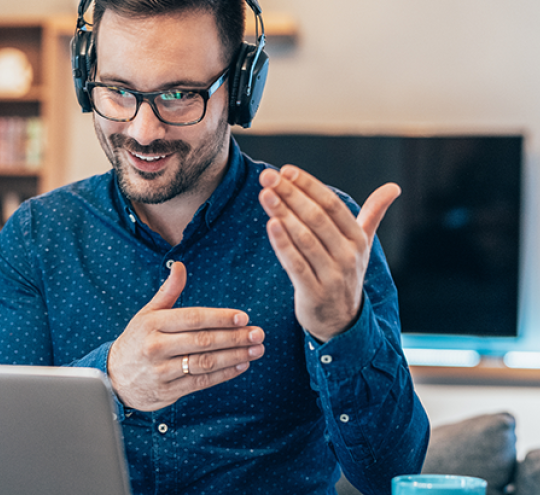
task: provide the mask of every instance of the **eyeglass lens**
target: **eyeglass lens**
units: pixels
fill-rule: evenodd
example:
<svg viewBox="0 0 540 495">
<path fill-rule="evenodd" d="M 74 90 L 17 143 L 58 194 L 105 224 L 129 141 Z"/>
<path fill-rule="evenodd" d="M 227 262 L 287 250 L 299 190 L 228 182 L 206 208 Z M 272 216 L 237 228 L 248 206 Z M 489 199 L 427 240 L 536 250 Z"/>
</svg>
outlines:
<svg viewBox="0 0 540 495">
<path fill-rule="evenodd" d="M 205 103 L 204 99 L 200 94 L 190 92 L 171 91 L 159 95 L 154 98 L 154 105 L 161 119 L 168 122 L 177 124 L 193 122 L 200 120 L 204 114 L 205 108 Z M 113 87 L 105 87 L 95 86 L 92 91 L 92 97 L 96 110 L 104 117 L 122 121 L 129 121 L 134 117 L 137 111 L 137 99 L 135 95 L 121 88 Z"/>
</svg>

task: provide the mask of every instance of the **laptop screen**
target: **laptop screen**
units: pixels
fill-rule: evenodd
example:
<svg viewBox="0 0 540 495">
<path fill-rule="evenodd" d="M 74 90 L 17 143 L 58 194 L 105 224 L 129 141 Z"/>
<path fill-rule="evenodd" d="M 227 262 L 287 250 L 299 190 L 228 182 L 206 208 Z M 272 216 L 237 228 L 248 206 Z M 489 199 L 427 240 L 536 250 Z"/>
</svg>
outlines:
<svg viewBox="0 0 540 495">
<path fill-rule="evenodd" d="M 0 366 L 0 479 L 2 493 L 13 495 L 130 495 L 129 482 L 120 431 L 115 418 L 113 400 L 102 373 L 96 369 L 13 366 Z"/>
</svg>

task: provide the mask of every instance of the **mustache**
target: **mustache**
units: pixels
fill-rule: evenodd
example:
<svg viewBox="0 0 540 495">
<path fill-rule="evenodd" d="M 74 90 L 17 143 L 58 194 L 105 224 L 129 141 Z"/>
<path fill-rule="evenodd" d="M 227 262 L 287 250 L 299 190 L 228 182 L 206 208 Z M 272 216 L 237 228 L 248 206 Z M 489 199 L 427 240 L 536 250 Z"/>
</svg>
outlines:
<svg viewBox="0 0 540 495">
<path fill-rule="evenodd" d="M 114 148 L 118 149 L 122 148 L 132 153 L 164 155 L 169 154 L 178 153 L 184 156 L 190 152 L 192 148 L 189 144 L 181 140 L 155 140 L 148 145 L 144 146 L 139 143 L 134 139 L 119 133 L 110 135 L 109 139 Z"/>
</svg>

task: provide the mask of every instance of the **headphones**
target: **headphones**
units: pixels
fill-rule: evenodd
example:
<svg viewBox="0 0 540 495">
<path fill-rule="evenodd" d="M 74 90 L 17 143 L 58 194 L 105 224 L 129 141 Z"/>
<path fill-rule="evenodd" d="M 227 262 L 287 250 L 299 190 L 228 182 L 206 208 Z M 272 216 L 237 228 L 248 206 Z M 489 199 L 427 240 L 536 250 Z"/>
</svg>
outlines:
<svg viewBox="0 0 540 495">
<path fill-rule="evenodd" d="M 264 26 L 262 16 L 262 11 L 257 0 L 245 0 L 255 15 L 256 37 L 255 45 L 243 41 L 229 69 L 229 115 L 228 120 L 230 125 L 239 125 L 245 128 L 251 127 L 251 123 L 259 107 L 267 77 L 269 60 L 268 55 L 264 52 L 265 40 Z M 83 112 L 92 112 L 92 107 L 89 96 L 85 88 L 86 82 L 90 80 L 90 76 L 96 61 L 95 39 L 92 31 L 88 29 L 91 25 L 83 18 L 93 0 L 81 0 L 79 4 L 76 30 L 71 42 L 71 56 L 72 72 L 77 100 Z M 259 25 L 261 32 L 259 36 Z"/>
</svg>

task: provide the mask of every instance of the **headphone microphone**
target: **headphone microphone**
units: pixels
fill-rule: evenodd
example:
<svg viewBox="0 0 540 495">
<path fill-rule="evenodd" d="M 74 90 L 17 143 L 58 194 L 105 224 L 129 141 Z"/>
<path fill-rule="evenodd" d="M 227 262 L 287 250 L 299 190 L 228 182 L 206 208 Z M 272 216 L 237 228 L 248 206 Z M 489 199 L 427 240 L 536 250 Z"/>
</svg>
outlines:
<svg viewBox="0 0 540 495">
<path fill-rule="evenodd" d="M 262 15 L 262 10 L 257 0 L 245 0 L 255 15 L 256 45 L 243 41 L 230 67 L 229 80 L 229 113 L 228 122 L 232 125 L 239 125 L 245 128 L 249 128 L 259 107 L 267 77 L 269 61 L 268 56 L 264 51 L 265 41 L 264 25 Z M 95 39 L 89 23 L 85 20 L 84 16 L 93 0 L 81 0 L 78 7 L 78 14 L 76 30 L 71 42 L 71 56 L 72 72 L 77 100 L 83 112 L 92 112 L 92 107 L 85 83 L 90 80 L 91 73 L 96 61 Z"/>
</svg>

